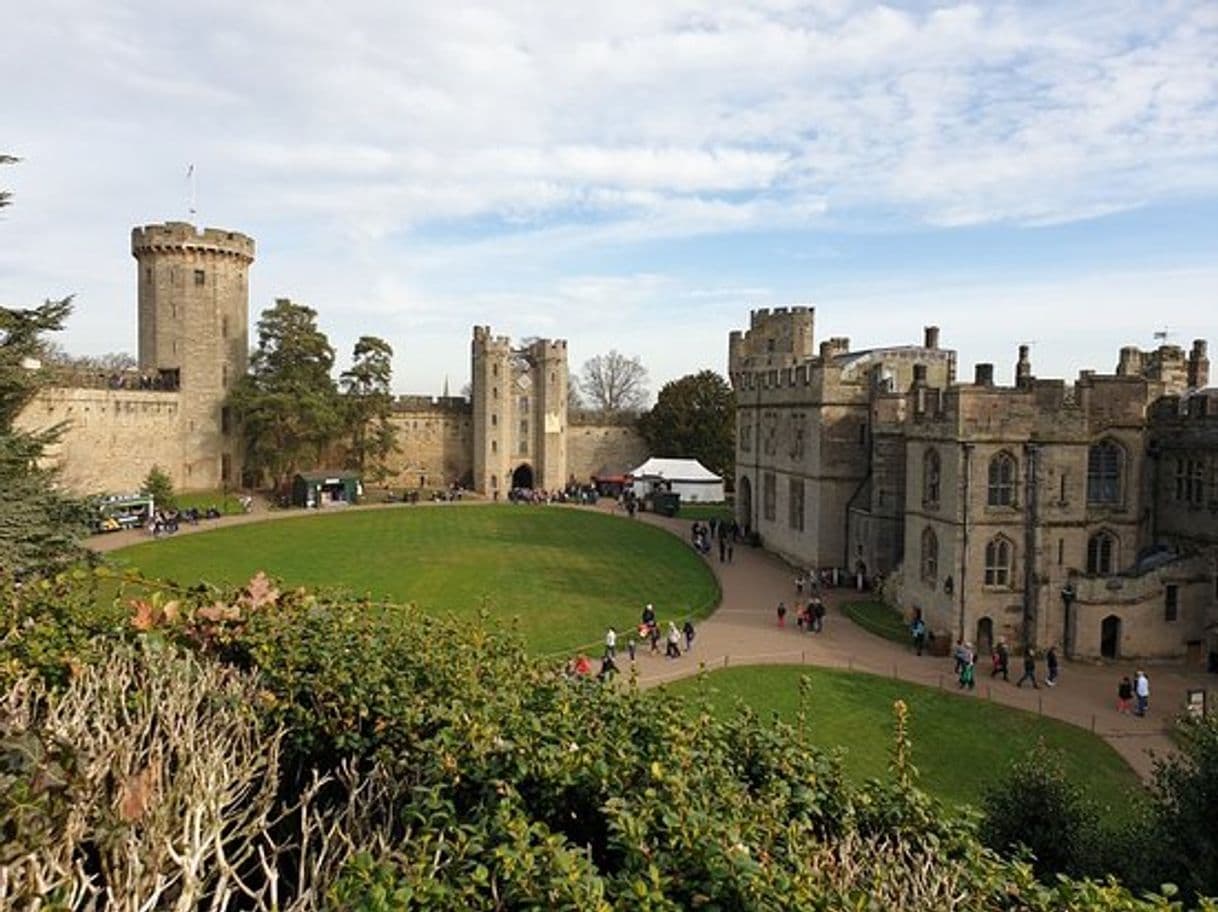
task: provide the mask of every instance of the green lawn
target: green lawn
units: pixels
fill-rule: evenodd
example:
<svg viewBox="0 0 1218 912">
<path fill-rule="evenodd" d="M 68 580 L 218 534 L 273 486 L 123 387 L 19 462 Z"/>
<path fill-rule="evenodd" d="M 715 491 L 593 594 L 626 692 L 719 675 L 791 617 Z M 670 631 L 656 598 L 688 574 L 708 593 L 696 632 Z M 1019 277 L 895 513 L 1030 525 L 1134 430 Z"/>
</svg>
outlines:
<svg viewBox="0 0 1218 912">
<path fill-rule="evenodd" d="M 706 521 L 714 518 L 726 520 L 730 520 L 734 515 L 732 507 L 725 503 L 682 503 L 677 514 L 678 518 L 692 521 Z"/>
<path fill-rule="evenodd" d="M 844 614 L 860 626 L 874 634 L 912 648 L 913 641 L 910 628 L 898 610 L 882 602 L 876 601 L 858 601 L 842 604 L 841 609 Z"/>
<path fill-rule="evenodd" d="M 717 671 L 706 676 L 715 713 L 731 713 L 740 699 L 764 717 L 773 713 L 794 724 L 799 709 L 800 677 L 806 675 L 812 684 L 805 715 L 814 742 L 827 748 L 841 746 L 847 772 L 858 781 L 886 775 L 891 742 L 893 701 L 901 699 L 908 704 L 914 763 L 924 789 L 951 804 L 977 804 L 987 785 L 1003 772 L 1014 757 L 1043 739 L 1048 746 L 1062 750 L 1065 769 L 1074 781 L 1085 784 L 1093 798 L 1119 816 L 1127 811 L 1126 793 L 1140 785 L 1135 773 L 1107 743 L 1083 729 L 1016 709 L 882 677 L 803 666 L 761 666 Z M 670 695 L 694 703 L 699 683 L 694 678 L 667 685 Z"/>
<path fill-rule="evenodd" d="M 600 642 L 609 623 L 623 631 L 637 623 L 644 603 L 653 602 L 661 620 L 707 615 L 720 598 L 717 583 L 703 561 L 681 540 L 651 525 L 581 509 L 503 505 L 413 506 L 295 518 L 237 526 L 141 544 L 112 553 L 117 562 L 139 568 L 147 575 L 187 584 L 203 580 L 215 583 L 242 583 L 260 570 L 294 584 L 345 588 L 395 603 L 415 602 L 427 612 L 473 616 L 485 602 L 493 617 L 507 622 L 516 615 L 534 653 L 544 654 Z"/>
<path fill-rule="evenodd" d="M 210 491 L 196 491 L 176 493 L 174 497 L 178 509 L 185 510 L 194 507 L 202 511 L 212 506 L 217 507 L 223 515 L 236 515 L 244 512 L 239 500 L 239 494 L 217 490 Z"/>
</svg>

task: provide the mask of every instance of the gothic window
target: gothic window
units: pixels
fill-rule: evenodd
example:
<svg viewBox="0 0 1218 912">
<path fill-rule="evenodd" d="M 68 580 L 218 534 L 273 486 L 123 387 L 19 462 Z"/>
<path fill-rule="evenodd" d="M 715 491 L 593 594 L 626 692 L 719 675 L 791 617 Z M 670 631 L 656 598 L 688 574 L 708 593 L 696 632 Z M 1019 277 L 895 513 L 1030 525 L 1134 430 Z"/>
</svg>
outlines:
<svg viewBox="0 0 1218 912">
<path fill-rule="evenodd" d="M 923 532 L 921 538 L 921 577 L 931 588 L 935 587 L 938 569 L 938 542 L 936 533 L 928 526 Z"/>
<path fill-rule="evenodd" d="M 1012 554 L 1013 550 L 1010 541 L 1003 537 L 999 536 L 987 543 L 985 553 L 985 586 L 1007 587 L 1011 585 Z"/>
<path fill-rule="evenodd" d="M 1170 622 L 1176 621 L 1178 617 L 1179 599 L 1179 589 L 1178 585 L 1170 584 L 1165 587 L 1165 621 Z"/>
<path fill-rule="evenodd" d="M 1104 531 L 1100 531 L 1090 537 L 1088 543 L 1086 568 L 1088 574 L 1107 576 L 1115 572 L 1117 552 L 1117 541 L 1111 533 Z"/>
<path fill-rule="evenodd" d="M 1015 459 L 1007 452 L 1000 452 L 990 461 L 989 468 L 987 502 L 989 506 L 1012 506 L 1015 502 L 1016 467 Z"/>
<path fill-rule="evenodd" d="M 777 447 L 777 417 L 776 413 L 770 412 L 763 415 L 763 454 L 767 456 L 771 456 L 775 455 Z"/>
<path fill-rule="evenodd" d="M 805 452 L 806 417 L 803 413 L 791 416 L 791 442 L 790 455 L 792 459 L 797 461 L 803 459 Z"/>
<path fill-rule="evenodd" d="M 740 448 L 741 452 L 750 452 L 752 448 L 752 420 L 751 416 L 744 416 L 742 418 L 739 430 L 740 438 Z"/>
<path fill-rule="evenodd" d="M 801 533 L 804 529 L 804 480 L 791 478 L 789 482 L 789 527 Z"/>
<path fill-rule="evenodd" d="M 1204 498 L 1204 462 L 1200 459 L 1190 459 L 1188 465 L 1187 502 L 1193 505 L 1202 505 Z"/>
<path fill-rule="evenodd" d="M 203 286 L 205 283 L 205 270 L 194 270 L 194 284 L 197 286 Z"/>
<path fill-rule="evenodd" d="M 1117 505 L 1120 501 L 1121 493 L 1121 484 L 1122 452 L 1119 446 L 1110 441 L 1105 441 L 1090 447 L 1088 455 L 1087 498 L 1089 504 Z"/>
<path fill-rule="evenodd" d="M 763 477 L 763 504 L 764 518 L 768 521 L 774 522 L 776 515 L 776 477 L 774 473 L 765 473 Z"/>
<path fill-rule="evenodd" d="M 929 448 L 925 451 L 923 463 L 923 494 L 922 501 L 924 506 L 933 508 L 937 507 L 940 501 L 941 460 L 936 448 Z"/>
</svg>

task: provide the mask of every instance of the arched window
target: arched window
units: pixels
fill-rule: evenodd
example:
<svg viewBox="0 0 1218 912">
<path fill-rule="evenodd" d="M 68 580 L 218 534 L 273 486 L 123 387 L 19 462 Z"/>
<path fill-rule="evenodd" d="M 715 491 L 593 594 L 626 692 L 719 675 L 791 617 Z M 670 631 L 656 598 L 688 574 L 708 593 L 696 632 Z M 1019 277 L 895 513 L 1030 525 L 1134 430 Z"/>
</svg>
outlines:
<svg viewBox="0 0 1218 912">
<path fill-rule="evenodd" d="M 933 588 L 937 579 L 938 563 L 938 543 L 936 535 L 932 528 L 928 527 L 923 530 L 921 541 L 921 575 L 923 580 Z"/>
<path fill-rule="evenodd" d="M 1087 486 L 1087 499 L 1089 504 L 1119 504 L 1121 497 L 1122 449 L 1112 441 L 1104 441 L 1089 448 L 1088 457 Z"/>
<path fill-rule="evenodd" d="M 923 465 L 923 505 L 929 507 L 937 507 L 940 500 L 941 459 L 935 448 L 929 448 L 925 451 Z"/>
<path fill-rule="evenodd" d="M 985 553 L 985 586 L 1007 587 L 1011 586 L 1013 548 L 1011 542 L 1000 535 L 987 543 Z"/>
<path fill-rule="evenodd" d="M 1002 452 L 993 457 L 989 465 L 988 490 L 987 504 L 991 506 L 1012 506 L 1015 502 L 1016 466 L 1015 460 L 1008 452 Z"/>
<path fill-rule="evenodd" d="M 1115 572 L 1116 562 L 1118 551 L 1118 543 L 1114 535 L 1106 531 L 1100 531 L 1090 537 L 1088 541 L 1086 569 L 1088 574 L 1108 576 Z"/>
</svg>

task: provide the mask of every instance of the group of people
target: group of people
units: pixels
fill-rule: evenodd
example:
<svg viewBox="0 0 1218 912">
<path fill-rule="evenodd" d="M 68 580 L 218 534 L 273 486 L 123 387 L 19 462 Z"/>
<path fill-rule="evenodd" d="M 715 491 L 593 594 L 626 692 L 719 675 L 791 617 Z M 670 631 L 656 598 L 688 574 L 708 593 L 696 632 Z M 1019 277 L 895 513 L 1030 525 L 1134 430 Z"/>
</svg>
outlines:
<svg viewBox="0 0 1218 912">
<path fill-rule="evenodd" d="M 691 544 L 700 554 L 709 555 L 715 542 L 717 542 L 719 563 L 734 563 L 734 545 L 742 539 L 741 526 L 733 519 L 724 519 L 713 517 L 706 522 L 694 521 L 691 526 Z"/>
<path fill-rule="evenodd" d="M 795 604 L 799 607 L 796 617 L 797 626 L 800 630 L 809 633 L 819 633 L 823 631 L 826 608 L 819 594 L 813 596 L 804 603 L 801 597 Z M 785 601 L 780 601 L 776 609 L 778 626 L 784 628 L 788 609 Z"/>
<path fill-rule="evenodd" d="M 667 631 L 662 631 L 653 605 L 648 603 L 642 611 L 640 623 L 626 638 L 625 650 L 631 663 L 636 661 L 640 640 L 649 644 L 651 654 L 660 653 L 660 643 L 664 641 L 664 654 L 669 659 L 679 659 L 682 654 L 681 644 L 683 640 L 685 653 L 691 652 L 696 633 L 692 620 L 687 618 L 679 629 L 674 621 L 667 622 Z M 608 679 L 620 671 L 616 662 L 619 650 L 619 633 L 611 625 L 606 631 L 600 669 L 596 676 L 600 680 Z M 587 655 L 582 653 L 567 663 L 566 672 L 570 678 L 592 674 L 592 662 Z"/>
<path fill-rule="evenodd" d="M 512 488 L 507 495 L 508 501 L 512 503 L 537 504 L 566 503 L 585 505 L 595 505 L 599 497 L 594 486 L 582 485 L 572 482 L 562 489 L 551 491 L 543 489 L 523 488 Z M 493 497 L 498 500 L 498 491 Z"/>
<path fill-rule="evenodd" d="M 1140 718 L 1147 715 L 1149 707 L 1150 687 L 1148 677 L 1142 669 L 1138 669 L 1133 680 L 1127 675 L 1122 678 L 1118 685 L 1117 712 L 1124 714 L 1130 714 L 1132 705 L 1132 713 Z"/>
</svg>

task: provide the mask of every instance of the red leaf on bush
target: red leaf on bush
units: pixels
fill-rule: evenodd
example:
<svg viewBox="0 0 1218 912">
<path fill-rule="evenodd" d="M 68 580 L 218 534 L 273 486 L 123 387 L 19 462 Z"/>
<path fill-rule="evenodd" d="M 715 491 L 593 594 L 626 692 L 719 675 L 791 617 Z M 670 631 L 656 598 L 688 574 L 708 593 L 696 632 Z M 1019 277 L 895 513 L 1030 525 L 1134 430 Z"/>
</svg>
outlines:
<svg viewBox="0 0 1218 912">
<path fill-rule="evenodd" d="M 133 611 L 131 623 L 134 628 L 143 632 L 153 629 L 156 625 L 156 612 L 152 604 L 146 600 L 136 599 L 131 604 Z"/>
<path fill-rule="evenodd" d="M 263 571 L 259 571 L 250 581 L 246 590 L 248 603 L 251 609 L 257 609 L 265 605 L 274 604 L 279 597 L 280 593 Z"/>
<path fill-rule="evenodd" d="M 122 784 L 119 805 L 120 815 L 125 822 L 135 822 L 142 818 L 152 803 L 158 780 L 157 770 L 149 765 Z"/>
</svg>

